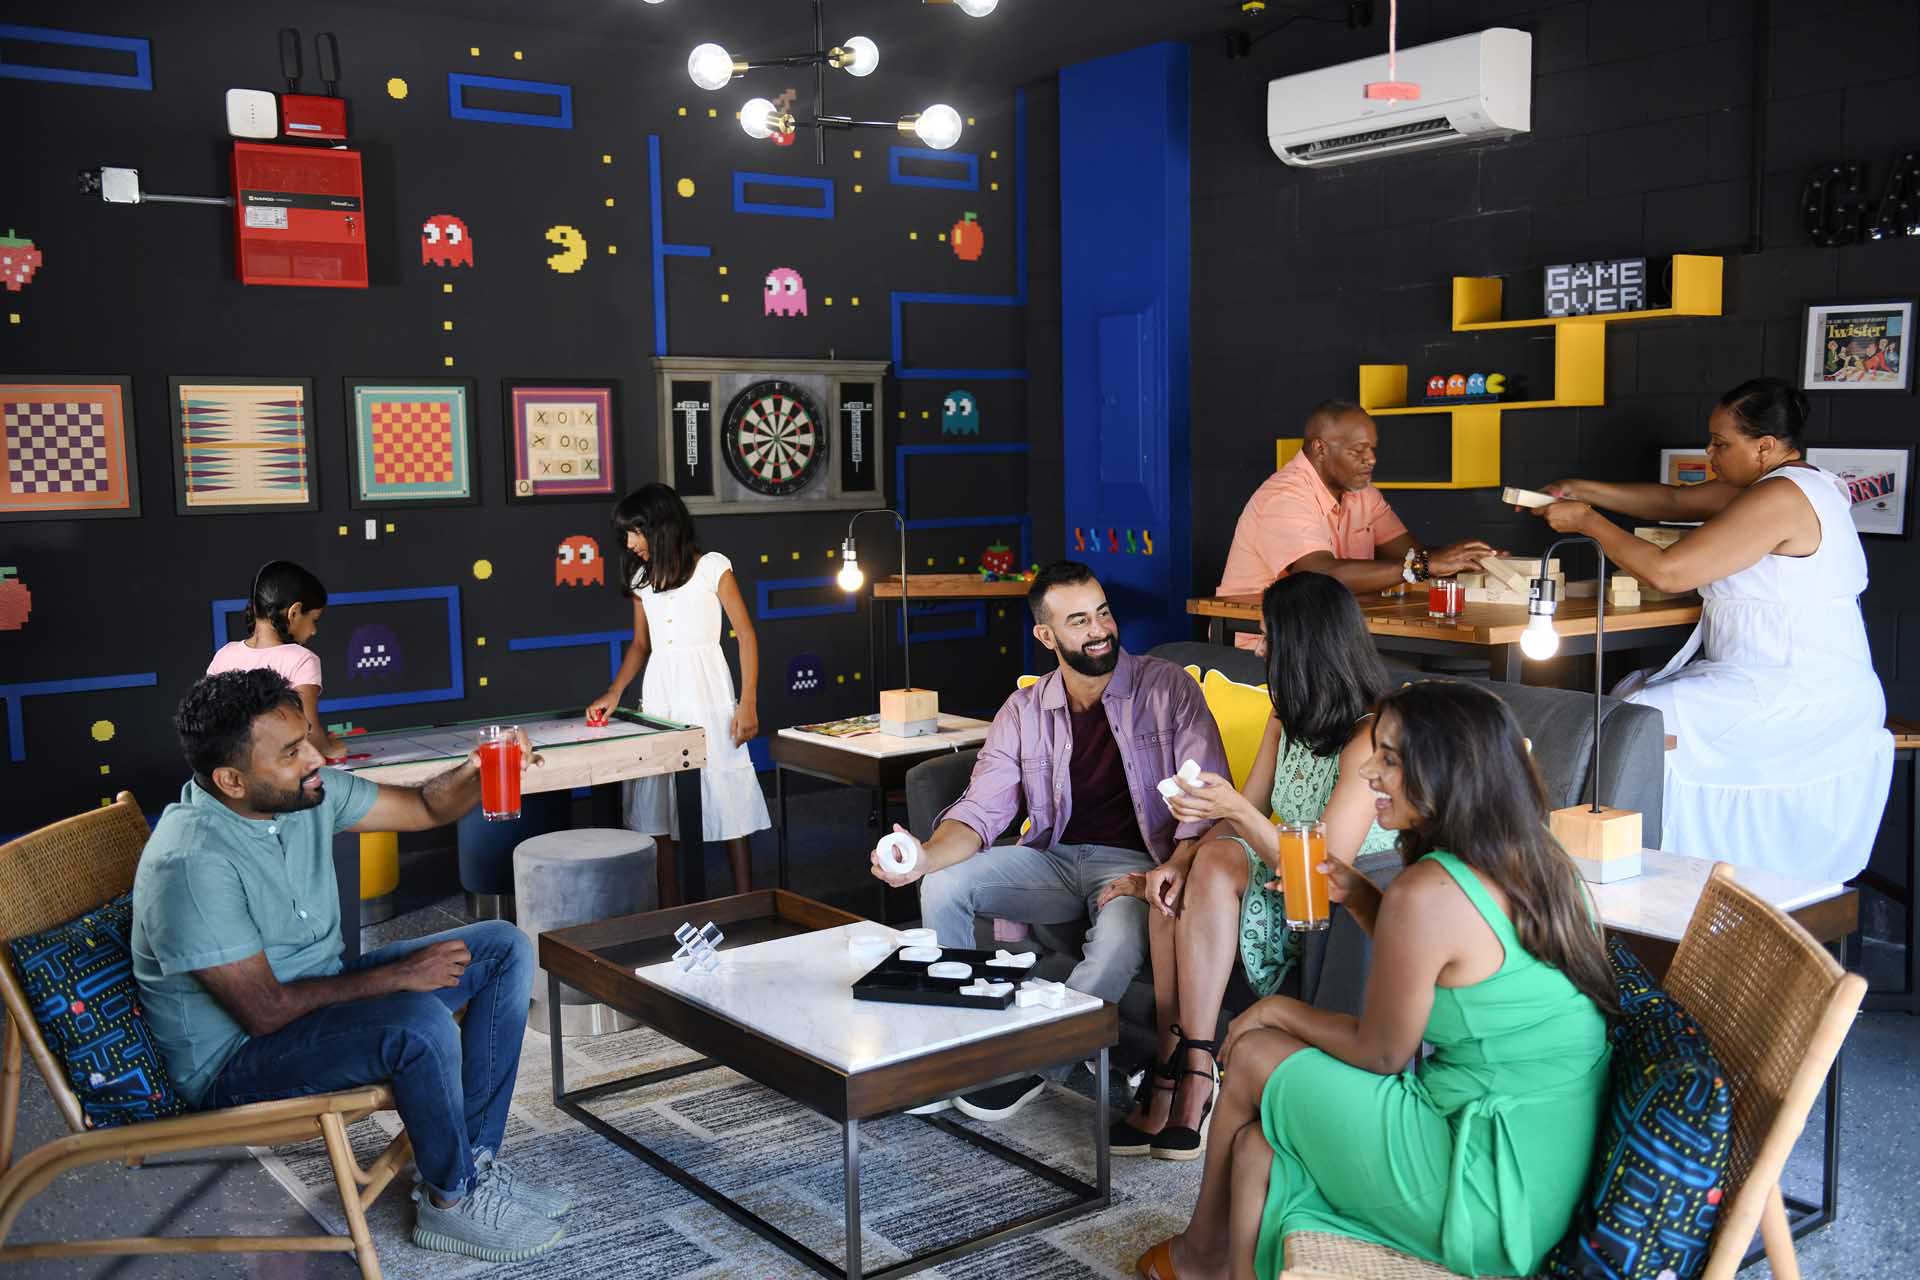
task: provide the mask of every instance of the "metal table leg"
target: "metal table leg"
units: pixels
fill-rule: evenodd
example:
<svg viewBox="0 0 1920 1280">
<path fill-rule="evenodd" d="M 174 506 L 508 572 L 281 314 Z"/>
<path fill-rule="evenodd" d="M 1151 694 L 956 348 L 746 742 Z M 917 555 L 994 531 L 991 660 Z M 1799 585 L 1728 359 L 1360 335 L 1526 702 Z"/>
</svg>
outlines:
<svg viewBox="0 0 1920 1280">
<path fill-rule="evenodd" d="M 1907 756 L 1910 810 L 1907 837 L 1908 850 L 1906 882 L 1904 886 L 1904 984 L 1897 990 L 1870 991 L 1863 1002 L 1863 1010 L 1870 1012 L 1892 1011 L 1913 1014 L 1920 1011 L 1920 955 L 1916 947 L 1916 912 L 1920 912 L 1920 749 L 1898 753 Z M 1876 874 L 1870 872 L 1860 878 L 1885 893 L 1893 887 Z"/>
<path fill-rule="evenodd" d="M 1497 679 L 1502 679 L 1509 683 L 1520 684 L 1524 683 L 1524 654 L 1518 644 L 1509 644 L 1504 646 L 1497 646 L 1495 650 L 1495 660 L 1490 664 L 1491 674 L 1500 672 L 1504 666 L 1504 675 L 1496 675 Z M 1504 650 L 1504 664 L 1499 659 L 1499 653 Z"/>
<path fill-rule="evenodd" d="M 860 1198 L 859 1141 L 859 1120 L 850 1118 L 843 1124 L 844 1154 L 846 1256 L 844 1270 L 847 1280 L 862 1280 L 863 1272 Z"/>
<path fill-rule="evenodd" d="M 784 767 L 776 764 L 775 769 L 777 820 L 777 888 L 784 889 L 789 888 L 789 858 L 788 809 Z"/>
<path fill-rule="evenodd" d="M 702 809 L 701 770 L 683 769 L 674 774 L 675 795 L 680 837 L 676 844 L 680 894 L 683 903 L 696 903 L 708 899 L 705 874 L 706 851 Z"/>
</svg>

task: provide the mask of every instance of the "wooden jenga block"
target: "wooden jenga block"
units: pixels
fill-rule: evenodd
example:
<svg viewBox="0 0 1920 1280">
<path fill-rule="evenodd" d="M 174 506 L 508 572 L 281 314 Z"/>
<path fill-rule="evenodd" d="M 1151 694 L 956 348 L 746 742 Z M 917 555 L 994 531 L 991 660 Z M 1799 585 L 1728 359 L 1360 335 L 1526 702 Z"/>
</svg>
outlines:
<svg viewBox="0 0 1920 1280">
<path fill-rule="evenodd" d="M 1642 526 L 1633 528 L 1634 536 L 1663 548 L 1670 547 L 1684 536 L 1687 530 L 1662 526 Z"/>
<path fill-rule="evenodd" d="M 1487 586 L 1487 573 L 1478 571 L 1463 571 L 1454 575 L 1455 580 L 1462 589 L 1471 588 L 1481 588 Z"/>
</svg>

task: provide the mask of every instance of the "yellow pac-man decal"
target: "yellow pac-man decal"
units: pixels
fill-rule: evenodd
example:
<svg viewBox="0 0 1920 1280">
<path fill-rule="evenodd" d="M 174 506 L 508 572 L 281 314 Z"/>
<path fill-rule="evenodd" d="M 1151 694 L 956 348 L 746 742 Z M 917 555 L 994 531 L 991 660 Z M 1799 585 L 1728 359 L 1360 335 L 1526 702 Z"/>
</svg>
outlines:
<svg viewBox="0 0 1920 1280">
<path fill-rule="evenodd" d="M 558 273 L 571 274 L 579 271 L 585 264 L 589 252 L 587 242 L 579 230 L 569 225 L 558 224 L 547 229 L 545 239 L 549 242 L 562 246 L 561 252 L 549 256 L 546 260 L 548 267 Z"/>
</svg>

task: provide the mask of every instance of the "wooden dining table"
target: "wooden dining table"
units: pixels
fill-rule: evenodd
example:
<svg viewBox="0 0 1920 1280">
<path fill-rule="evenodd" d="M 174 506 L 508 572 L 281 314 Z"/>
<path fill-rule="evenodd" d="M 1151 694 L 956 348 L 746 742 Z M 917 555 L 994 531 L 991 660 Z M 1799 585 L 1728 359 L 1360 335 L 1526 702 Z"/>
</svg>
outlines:
<svg viewBox="0 0 1920 1280">
<path fill-rule="evenodd" d="M 1525 604 L 1464 604 L 1456 618 L 1429 618 L 1425 590 L 1403 594 L 1364 594 L 1359 599 L 1368 630 L 1380 648 L 1413 653 L 1470 656 L 1488 661 L 1492 679 L 1524 683 L 1524 658 L 1519 642 L 1529 619 Z M 1622 608 L 1608 605 L 1603 623 L 1607 652 L 1682 642 L 1701 617 L 1701 602 L 1691 593 L 1685 597 Z M 1189 599 L 1187 613 L 1207 620 L 1209 641 L 1231 644 L 1232 623 L 1244 623 L 1257 630 L 1261 619 L 1259 596 L 1232 596 Z M 1596 597 L 1565 598 L 1558 606 L 1552 625 L 1561 638 L 1560 655 L 1592 655 L 1596 641 Z"/>
</svg>

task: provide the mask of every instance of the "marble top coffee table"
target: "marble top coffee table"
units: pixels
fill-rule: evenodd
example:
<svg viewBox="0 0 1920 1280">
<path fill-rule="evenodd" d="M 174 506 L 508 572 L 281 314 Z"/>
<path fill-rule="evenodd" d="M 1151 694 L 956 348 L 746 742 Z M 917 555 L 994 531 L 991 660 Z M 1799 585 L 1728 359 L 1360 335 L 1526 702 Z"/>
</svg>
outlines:
<svg viewBox="0 0 1920 1280">
<path fill-rule="evenodd" d="M 1110 1165 L 1107 1141 L 1107 1051 L 1118 1040 L 1117 1008 L 1080 992 L 1069 992 L 1063 1008 L 1015 1007 L 997 1011 L 854 1001 L 850 984 L 877 961 L 853 956 L 846 943 L 849 932 L 891 934 L 891 930 L 783 890 L 768 890 L 541 934 L 538 957 L 549 978 L 549 1010 L 560 1009 L 559 984 L 575 987 L 705 1056 L 693 1061 L 568 1092 L 557 1027 L 550 1027 L 554 1098 L 557 1108 L 615 1143 L 822 1275 L 858 1280 L 902 1276 L 1105 1207 L 1110 1202 Z M 999 1226 L 880 1269 L 864 1270 L 861 1257 L 859 1123 L 1063 1062 L 1089 1059 L 1097 1069 L 1092 1125 L 1096 1178 L 1092 1185 L 939 1116 L 925 1121 L 1068 1191 L 1072 1201 L 1014 1217 Z M 842 1125 L 846 1199 L 846 1261 L 837 1265 L 582 1106 L 590 1100 L 724 1065 Z M 672 961 L 675 929 L 690 919 L 696 926 L 711 919 L 725 935 L 719 967 L 712 973 L 688 972 Z"/>
</svg>

